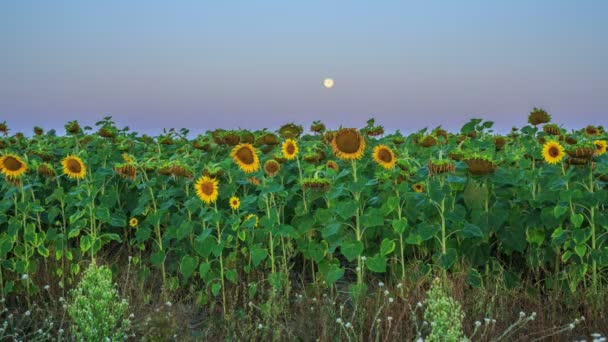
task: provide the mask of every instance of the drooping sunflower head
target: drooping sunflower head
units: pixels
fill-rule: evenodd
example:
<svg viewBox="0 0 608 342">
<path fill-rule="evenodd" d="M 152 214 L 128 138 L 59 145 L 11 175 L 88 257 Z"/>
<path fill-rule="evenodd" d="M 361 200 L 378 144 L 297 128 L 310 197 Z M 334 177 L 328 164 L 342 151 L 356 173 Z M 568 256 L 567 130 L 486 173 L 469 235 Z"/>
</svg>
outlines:
<svg viewBox="0 0 608 342">
<path fill-rule="evenodd" d="M 66 175 L 70 178 L 75 179 L 84 179 L 86 172 L 86 167 L 81 159 L 77 156 L 73 155 L 69 155 L 62 160 L 63 172 Z"/>
<path fill-rule="evenodd" d="M 201 200 L 207 204 L 215 203 L 219 194 L 219 181 L 215 179 L 211 178 L 207 176 L 200 176 L 195 185 L 195 190 L 197 195 Z"/>
<path fill-rule="evenodd" d="M 542 153 L 544 160 L 549 164 L 555 164 L 559 162 L 563 159 L 565 155 L 565 151 L 563 147 L 559 142 L 551 140 L 546 142 L 543 146 Z"/>
<path fill-rule="evenodd" d="M 264 171 L 268 176 L 273 177 L 277 175 L 280 170 L 280 165 L 276 160 L 272 159 L 270 159 L 264 163 Z"/>
<path fill-rule="evenodd" d="M 288 139 L 283 142 L 281 150 L 282 150 L 283 157 L 288 160 L 292 160 L 295 159 L 298 153 L 299 149 L 296 141 L 292 139 Z"/>
<path fill-rule="evenodd" d="M 133 228 L 137 227 L 138 223 L 139 222 L 137 218 L 133 217 L 129 220 L 129 226 Z"/>
<path fill-rule="evenodd" d="M 229 200 L 229 204 L 231 208 L 231 209 L 236 210 L 240 208 L 240 200 L 238 197 L 234 196 L 232 196 Z"/>
<path fill-rule="evenodd" d="M 128 179 L 135 180 L 137 175 L 137 169 L 134 165 L 125 163 L 124 164 L 120 164 L 115 167 L 115 171 L 120 177 Z"/>
<path fill-rule="evenodd" d="M 339 170 L 339 166 L 338 165 L 335 161 L 331 160 L 329 160 L 326 164 L 326 166 L 328 169 L 332 169 L 336 172 L 340 171 Z"/>
<path fill-rule="evenodd" d="M 26 164 L 19 156 L 12 154 L 6 154 L 0 158 L 0 172 L 10 179 L 17 179 L 24 175 L 28 168 Z"/>
<path fill-rule="evenodd" d="M 416 193 L 420 193 L 424 192 L 424 185 L 421 183 L 417 183 L 413 185 L 412 188 Z"/>
<path fill-rule="evenodd" d="M 599 156 L 600 156 L 606 153 L 608 145 L 606 141 L 604 140 L 595 140 L 594 143 L 596 147 L 596 155 Z"/>
<path fill-rule="evenodd" d="M 396 161 L 394 153 L 388 146 L 384 145 L 379 145 L 374 148 L 373 155 L 373 160 L 381 166 L 386 169 L 391 169 L 395 167 Z"/>
<path fill-rule="evenodd" d="M 38 168 L 38 173 L 43 176 L 47 178 L 54 178 L 56 175 L 55 168 L 54 170 L 53 166 L 48 163 L 44 162 L 45 163 L 40 164 Z"/>
<path fill-rule="evenodd" d="M 343 128 L 336 132 L 331 143 L 333 152 L 339 159 L 346 160 L 359 160 L 363 155 L 366 144 L 364 138 L 359 132 L 359 131 L 353 128 Z"/>
<path fill-rule="evenodd" d="M 587 135 L 594 136 L 599 134 L 598 128 L 592 125 L 589 125 L 585 127 L 585 132 Z"/>
<path fill-rule="evenodd" d="M 248 144 L 240 144 L 236 146 L 232 149 L 231 156 L 240 169 L 246 173 L 251 173 L 257 171 L 259 168 L 259 159 L 256 150 L 253 145 L 246 143 Z"/>
</svg>

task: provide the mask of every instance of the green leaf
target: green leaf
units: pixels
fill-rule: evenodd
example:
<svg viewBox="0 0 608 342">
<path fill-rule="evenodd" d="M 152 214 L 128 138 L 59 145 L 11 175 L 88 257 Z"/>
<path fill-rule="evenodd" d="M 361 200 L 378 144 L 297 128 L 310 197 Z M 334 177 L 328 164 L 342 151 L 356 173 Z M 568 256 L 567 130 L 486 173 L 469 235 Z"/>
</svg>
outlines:
<svg viewBox="0 0 608 342">
<path fill-rule="evenodd" d="M 342 254 L 348 261 L 352 261 L 359 256 L 363 252 L 364 248 L 363 243 L 359 241 L 353 240 L 355 241 L 351 241 L 343 242 L 340 247 L 340 250 Z"/>
<path fill-rule="evenodd" d="M 341 268 L 337 265 L 336 264 L 332 264 L 332 265 L 325 276 L 325 281 L 326 279 L 327 284 L 331 285 L 343 277 L 345 270 Z"/>
<path fill-rule="evenodd" d="M 571 220 L 571 222 L 574 226 L 574 227 L 578 228 L 582 225 L 584 218 L 584 216 L 583 215 L 579 213 L 572 216 L 570 220 Z"/>
<path fill-rule="evenodd" d="M 481 229 L 476 225 L 469 223 L 465 223 L 465 225 L 463 231 L 463 236 L 466 238 L 483 238 L 484 235 Z"/>
<path fill-rule="evenodd" d="M 441 257 L 442 266 L 446 269 L 449 269 L 454 265 L 458 258 L 458 254 L 456 249 L 452 248 L 448 248 L 446 252 L 446 254 L 442 254 Z"/>
<path fill-rule="evenodd" d="M 186 280 L 188 280 L 191 276 L 198 265 L 198 260 L 195 258 L 188 255 L 186 255 L 181 259 L 180 266 L 180 272 L 185 279 Z"/>
<path fill-rule="evenodd" d="M 558 218 L 565 214 L 567 210 L 567 207 L 561 206 L 562 205 L 558 205 L 554 207 L 553 213 L 555 218 Z"/>
<path fill-rule="evenodd" d="M 217 297 L 221 289 L 221 284 L 217 283 L 214 283 L 211 287 L 212 294 Z"/>
<path fill-rule="evenodd" d="M 406 218 L 402 218 L 400 219 L 396 219 L 392 221 L 392 226 L 396 233 L 401 235 L 402 233 L 403 235 L 408 226 L 408 222 Z"/>
<path fill-rule="evenodd" d="M 386 265 L 387 267 L 386 259 L 382 256 L 378 254 L 375 255 L 375 256 L 367 258 L 366 263 L 368 269 L 373 272 L 382 273 L 386 272 Z"/>
<path fill-rule="evenodd" d="M 110 218 L 110 213 L 108 208 L 102 207 L 96 207 L 95 210 L 95 218 L 100 221 L 105 223 L 109 222 Z"/>
<path fill-rule="evenodd" d="M 211 268 L 210 264 L 207 262 L 202 262 L 199 267 L 199 274 L 200 278 L 204 280 L 208 280 L 207 277 L 208 274 Z"/>
<path fill-rule="evenodd" d="M 70 230 L 68 234 L 68 238 L 73 238 L 79 236 L 80 232 L 80 229 L 74 229 Z"/>
<path fill-rule="evenodd" d="M 156 266 L 157 266 L 163 263 L 165 258 L 165 254 L 163 252 L 159 251 L 156 252 L 151 254 L 151 263 Z"/>
<path fill-rule="evenodd" d="M 50 252 L 49 251 L 44 245 L 40 245 L 39 247 L 38 245 L 37 251 L 41 256 L 45 257 L 45 258 L 49 256 Z"/>
<path fill-rule="evenodd" d="M 579 245 L 578 245 L 574 248 L 577 255 L 582 259 L 585 255 L 587 251 L 587 246 L 583 244 Z"/>
<path fill-rule="evenodd" d="M 396 244 L 394 240 L 387 239 L 383 239 L 380 249 L 380 253 L 382 256 L 386 256 L 390 254 L 395 250 L 396 246 Z"/>
<path fill-rule="evenodd" d="M 251 254 L 252 260 L 254 267 L 256 267 L 267 257 L 268 253 L 265 249 L 259 248 L 255 248 L 251 250 Z"/>
<path fill-rule="evenodd" d="M 93 243 L 93 239 L 91 236 L 87 235 L 80 238 L 80 248 L 83 253 L 85 253 L 92 247 Z"/>
<path fill-rule="evenodd" d="M 481 288 L 483 284 L 482 275 L 474 268 L 472 268 L 467 275 L 466 280 L 466 282 L 470 285 L 475 288 Z"/>
</svg>

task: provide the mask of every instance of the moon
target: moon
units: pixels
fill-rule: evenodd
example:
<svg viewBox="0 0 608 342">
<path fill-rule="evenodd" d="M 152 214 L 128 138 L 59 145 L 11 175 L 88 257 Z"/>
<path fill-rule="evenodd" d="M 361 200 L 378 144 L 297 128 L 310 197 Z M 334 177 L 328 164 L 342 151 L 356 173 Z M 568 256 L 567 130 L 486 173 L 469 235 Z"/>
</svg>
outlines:
<svg viewBox="0 0 608 342">
<path fill-rule="evenodd" d="M 334 80 L 331 78 L 325 78 L 323 82 L 324 87 L 328 89 L 332 88 L 334 85 Z"/>
</svg>

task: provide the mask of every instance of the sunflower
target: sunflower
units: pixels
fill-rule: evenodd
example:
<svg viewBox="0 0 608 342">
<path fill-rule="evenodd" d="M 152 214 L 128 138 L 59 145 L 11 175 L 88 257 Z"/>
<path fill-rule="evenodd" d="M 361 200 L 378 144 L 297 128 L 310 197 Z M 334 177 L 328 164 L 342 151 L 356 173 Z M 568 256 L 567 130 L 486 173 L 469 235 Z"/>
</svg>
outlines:
<svg viewBox="0 0 608 342">
<path fill-rule="evenodd" d="M 596 147 L 596 155 L 599 156 L 600 156 L 606 153 L 607 149 L 607 142 L 604 140 L 596 140 L 598 141 L 594 141 L 594 143 Z"/>
<path fill-rule="evenodd" d="M 343 128 L 336 132 L 331 143 L 332 149 L 334 153 L 339 159 L 346 160 L 356 160 L 361 159 L 366 146 L 364 138 L 359 132 L 359 131 L 353 128 Z"/>
<path fill-rule="evenodd" d="M 62 160 L 63 172 L 66 175 L 70 178 L 75 179 L 84 179 L 86 172 L 86 167 L 81 159 L 77 156 L 73 155 L 69 155 Z"/>
<path fill-rule="evenodd" d="M 256 150 L 253 145 L 246 143 L 248 144 L 240 144 L 236 146 L 232 149 L 231 156 L 240 169 L 247 173 L 251 173 L 257 171 L 259 168 L 259 161 L 258 156 Z"/>
<path fill-rule="evenodd" d="M 299 149 L 296 141 L 292 139 L 288 139 L 283 142 L 281 150 L 282 150 L 283 157 L 288 160 L 292 160 L 295 159 L 298 153 Z"/>
<path fill-rule="evenodd" d="M 329 169 L 333 169 L 336 173 L 337 172 L 339 171 L 339 167 L 335 161 L 331 160 L 330 160 L 326 163 L 326 167 Z"/>
<path fill-rule="evenodd" d="M 229 201 L 229 206 L 230 204 L 231 209 L 236 210 L 240 208 L 240 200 L 238 197 L 234 196 L 232 196 Z"/>
<path fill-rule="evenodd" d="M 555 164 L 561 161 L 565 155 L 564 147 L 556 141 L 547 141 L 543 146 L 542 154 L 545 161 L 549 164 Z"/>
<path fill-rule="evenodd" d="M 196 194 L 201 200 L 207 204 L 213 203 L 217 200 L 218 196 L 218 180 L 211 178 L 207 176 L 201 176 L 197 181 L 195 185 Z"/>
<path fill-rule="evenodd" d="M 273 177 L 277 175 L 277 174 L 280 170 L 280 165 L 276 160 L 272 159 L 270 159 L 264 163 L 264 170 L 267 175 L 271 177 Z"/>
<path fill-rule="evenodd" d="M 420 193 L 424 192 L 424 185 L 421 183 L 417 183 L 413 185 L 412 188 L 415 192 Z"/>
<path fill-rule="evenodd" d="M 54 168 L 50 164 L 45 162 L 45 163 L 40 164 L 38 168 L 38 173 L 43 176 L 49 178 L 54 178 L 56 174 Z"/>
<path fill-rule="evenodd" d="M 27 170 L 27 165 L 20 157 L 13 154 L 6 154 L 0 158 L 0 172 L 4 174 L 7 178 L 16 180 L 22 176 Z"/>
<path fill-rule="evenodd" d="M 253 214 L 250 214 L 246 216 L 245 221 L 246 222 L 250 220 L 251 219 L 255 219 L 255 222 L 254 227 L 256 227 L 257 228 L 259 223 L 259 219 L 257 215 Z"/>
<path fill-rule="evenodd" d="M 134 217 L 129 220 L 129 226 L 133 228 L 137 227 L 138 223 L 138 219 Z"/>
<path fill-rule="evenodd" d="M 391 169 L 395 167 L 396 161 L 395 156 L 392 150 L 388 146 L 384 145 L 379 145 L 374 148 L 373 155 L 373 159 L 381 166 L 386 169 Z"/>
</svg>

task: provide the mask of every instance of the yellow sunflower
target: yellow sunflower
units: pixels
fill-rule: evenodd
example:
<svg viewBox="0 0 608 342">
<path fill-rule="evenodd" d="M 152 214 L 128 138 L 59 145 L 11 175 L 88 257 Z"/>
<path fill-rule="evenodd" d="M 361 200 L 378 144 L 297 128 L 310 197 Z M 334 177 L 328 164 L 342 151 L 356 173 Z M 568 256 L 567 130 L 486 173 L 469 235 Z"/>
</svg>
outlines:
<svg viewBox="0 0 608 342">
<path fill-rule="evenodd" d="M 236 210 L 240 208 L 240 200 L 238 197 L 234 196 L 232 196 L 229 201 L 230 207 L 234 210 Z"/>
<path fill-rule="evenodd" d="M 359 132 L 359 131 L 353 128 L 343 128 L 336 132 L 331 143 L 332 149 L 334 153 L 339 159 L 346 160 L 357 160 L 362 157 L 366 146 L 364 138 Z"/>
<path fill-rule="evenodd" d="M 137 227 L 138 223 L 138 219 L 134 217 L 129 220 L 129 226 L 134 228 Z"/>
<path fill-rule="evenodd" d="M 206 176 L 201 176 L 197 181 L 195 185 L 196 194 L 201 200 L 207 204 L 213 203 L 217 200 L 219 192 L 218 191 L 219 185 L 219 181 L 213 178 Z"/>
<path fill-rule="evenodd" d="M 245 144 L 240 144 L 236 146 L 232 149 L 231 156 L 240 169 L 247 173 L 251 173 L 257 171 L 259 168 L 259 159 L 256 150 L 252 144 L 247 143 Z"/>
<path fill-rule="evenodd" d="M 599 156 L 600 156 L 606 153 L 608 145 L 606 141 L 604 140 L 596 140 L 598 141 L 594 141 L 594 143 L 596 147 L 596 155 Z"/>
<path fill-rule="evenodd" d="M 282 153 L 284 158 L 288 160 L 292 160 L 295 159 L 299 151 L 299 149 L 296 141 L 292 139 L 287 139 L 282 145 Z"/>
<path fill-rule="evenodd" d="M 250 214 L 246 216 L 245 221 L 246 222 L 250 220 L 251 219 L 255 219 L 255 222 L 254 227 L 256 227 L 257 228 L 259 223 L 259 219 L 257 215 L 253 214 Z"/>
<path fill-rule="evenodd" d="M 379 145 L 374 148 L 373 155 L 373 159 L 381 166 L 386 169 L 391 169 L 395 166 L 396 162 L 395 156 L 392 150 L 387 146 L 383 145 Z"/>
<path fill-rule="evenodd" d="M 6 154 L 0 158 L 0 172 L 10 179 L 15 180 L 21 177 L 27 170 L 27 165 L 20 157 L 13 154 Z"/>
<path fill-rule="evenodd" d="M 424 192 L 424 185 L 421 183 L 417 183 L 412 186 L 412 187 L 415 192 L 420 193 Z"/>
<path fill-rule="evenodd" d="M 73 155 L 69 155 L 62 160 L 63 172 L 66 175 L 70 178 L 75 179 L 84 179 L 86 172 L 86 167 L 81 159 L 77 156 Z"/>
<path fill-rule="evenodd" d="M 549 164 L 555 164 L 559 162 L 564 158 L 565 154 L 564 148 L 561 144 L 556 141 L 547 141 L 543 146 L 542 154 L 545 161 Z"/>
</svg>

